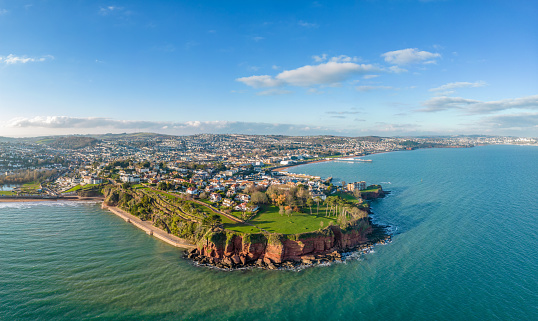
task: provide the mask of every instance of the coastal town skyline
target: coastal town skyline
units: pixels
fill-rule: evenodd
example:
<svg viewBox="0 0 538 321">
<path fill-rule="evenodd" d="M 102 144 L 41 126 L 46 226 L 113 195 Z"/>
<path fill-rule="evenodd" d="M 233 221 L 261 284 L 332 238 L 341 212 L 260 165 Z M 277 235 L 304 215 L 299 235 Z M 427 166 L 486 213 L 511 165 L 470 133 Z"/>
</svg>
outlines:
<svg viewBox="0 0 538 321">
<path fill-rule="evenodd" d="M 216 133 L 364 136 L 368 135 L 397 136 L 478 134 L 489 135 L 538 136 L 538 38 L 537 7 L 533 1 L 492 1 L 487 4 L 477 1 L 347 1 L 335 3 L 322 1 L 277 2 L 189 3 L 122 1 L 94 3 L 64 3 L 4 1 L 0 3 L 0 21 L 3 46 L 0 50 L 1 100 L 0 136 L 21 137 L 50 135 L 149 132 L 177 135 Z"/>
</svg>

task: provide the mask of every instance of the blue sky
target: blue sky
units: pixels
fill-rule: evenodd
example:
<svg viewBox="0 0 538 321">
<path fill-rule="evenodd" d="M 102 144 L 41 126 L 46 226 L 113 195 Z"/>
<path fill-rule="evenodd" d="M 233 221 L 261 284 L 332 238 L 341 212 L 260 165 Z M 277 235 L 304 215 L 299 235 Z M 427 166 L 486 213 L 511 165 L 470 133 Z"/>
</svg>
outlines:
<svg viewBox="0 0 538 321">
<path fill-rule="evenodd" d="M 15 136 L 147 131 L 173 134 L 214 133 L 375 135 L 476 134 L 538 136 L 538 4 L 534 1 L 472 1 L 366 0 L 355 1 L 0 1 L 0 136 Z"/>
</svg>

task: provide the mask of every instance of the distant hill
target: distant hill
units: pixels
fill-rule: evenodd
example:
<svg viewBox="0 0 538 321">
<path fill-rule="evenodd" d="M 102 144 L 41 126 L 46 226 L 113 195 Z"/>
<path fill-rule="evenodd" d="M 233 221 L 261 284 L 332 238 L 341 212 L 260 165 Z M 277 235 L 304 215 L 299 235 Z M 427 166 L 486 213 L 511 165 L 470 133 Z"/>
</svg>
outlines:
<svg viewBox="0 0 538 321">
<path fill-rule="evenodd" d="M 172 137 L 177 137 L 179 136 L 161 134 L 155 133 L 148 133 L 142 132 L 144 133 L 130 133 L 112 134 L 110 133 L 106 134 L 94 135 L 90 135 L 90 137 L 93 137 L 97 139 L 104 140 L 126 139 L 137 140 L 150 139 L 148 138 L 159 139 L 164 139 Z"/>
<path fill-rule="evenodd" d="M 17 138 L 5 137 L 0 136 L 0 142 L 12 142 L 17 140 Z"/>
<path fill-rule="evenodd" d="M 72 149 L 79 149 L 95 145 L 99 141 L 95 138 L 86 136 L 75 136 L 62 136 L 40 137 L 34 143 L 47 145 L 55 148 Z"/>
</svg>

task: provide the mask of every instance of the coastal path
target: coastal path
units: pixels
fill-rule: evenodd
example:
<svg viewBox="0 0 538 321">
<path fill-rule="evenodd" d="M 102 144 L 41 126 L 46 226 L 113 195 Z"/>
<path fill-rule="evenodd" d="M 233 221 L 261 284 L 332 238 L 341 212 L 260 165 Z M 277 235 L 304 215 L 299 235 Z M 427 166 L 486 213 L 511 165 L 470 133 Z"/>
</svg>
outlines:
<svg viewBox="0 0 538 321">
<path fill-rule="evenodd" d="M 192 249 L 197 247 L 188 241 L 167 233 L 164 231 L 152 225 L 152 221 L 142 221 L 137 217 L 126 212 L 116 207 L 112 207 L 106 206 L 103 202 L 102 207 L 103 209 L 107 209 L 121 218 L 146 232 L 149 235 L 151 235 L 167 243 L 176 247 L 187 249 Z"/>
</svg>

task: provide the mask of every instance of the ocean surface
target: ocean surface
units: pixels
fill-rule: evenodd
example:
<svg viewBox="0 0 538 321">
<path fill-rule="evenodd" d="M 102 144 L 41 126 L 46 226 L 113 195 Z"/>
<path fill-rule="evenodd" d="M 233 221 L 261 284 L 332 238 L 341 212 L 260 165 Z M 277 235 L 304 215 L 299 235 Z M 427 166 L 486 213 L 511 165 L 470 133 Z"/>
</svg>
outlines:
<svg viewBox="0 0 538 321">
<path fill-rule="evenodd" d="M 374 252 L 344 263 L 295 271 L 248 270 L 228 272 L 195 266 L 181 257 L 182 251 L 147 235 L 94 203 L 0 203 L 0 320 L 139 319 L 250 320 L 538 320 L 538 147 L 514 146 L 486 146 L 464 149 L 433 149 L 370 155 L 371 163 L 326 162 L 295 167 L 289 171 L 329 177 L 348 182 L 364 180 L 368 183 L 380 183 L 392 194 L 372 204 L 376 222 L 392 225 L 394 235 L 392 244 L 376 246 Z"/>
</svg>

